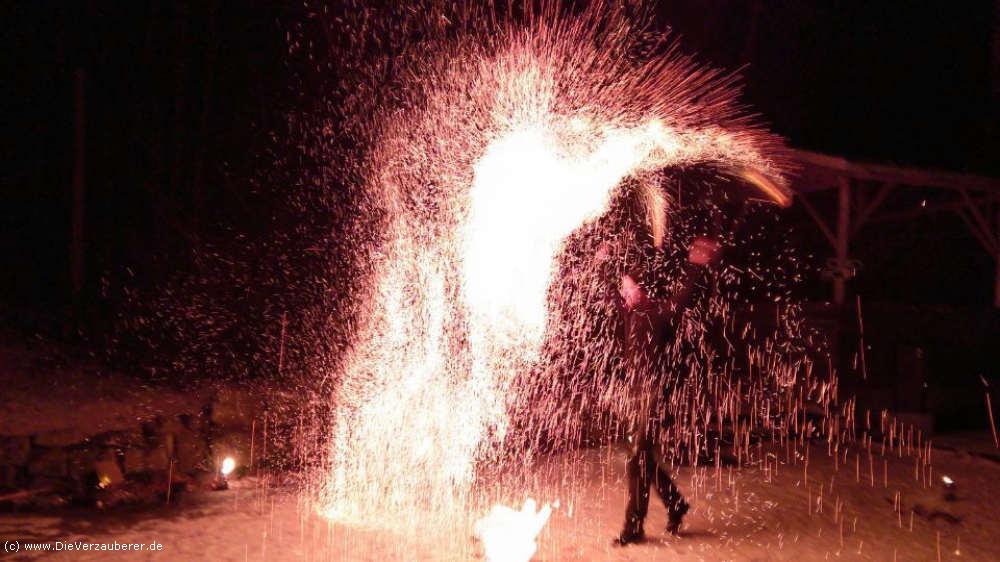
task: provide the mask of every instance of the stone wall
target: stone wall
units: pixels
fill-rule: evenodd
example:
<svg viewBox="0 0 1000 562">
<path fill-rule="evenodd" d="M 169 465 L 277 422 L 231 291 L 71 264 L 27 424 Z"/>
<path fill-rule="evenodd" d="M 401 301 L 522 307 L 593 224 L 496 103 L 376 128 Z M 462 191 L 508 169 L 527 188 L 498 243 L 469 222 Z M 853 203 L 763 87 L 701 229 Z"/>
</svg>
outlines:
<svg viewBox="0 0 1000 562">
<path fill-rule="evenodd" d="M 199 411 L 139 420 L 129 428 L 93 434 L 71 428 L 28 435 L 0 435 L 0 503 L 8 507 L 20 505 L 48 506 L 72 503 L 107 504 L 159 499 L 181 491 L 210 486 L 216 481 L 223 458 L 232 457 L 236 462 L 236 478 L 255 465 L 269 463 L 263 454 L 268 408 L 263 399 L 249 392 L 232 389 L 219 390 Z M 272 454 L 280 451 L 272 446 Z"/>
</svg>

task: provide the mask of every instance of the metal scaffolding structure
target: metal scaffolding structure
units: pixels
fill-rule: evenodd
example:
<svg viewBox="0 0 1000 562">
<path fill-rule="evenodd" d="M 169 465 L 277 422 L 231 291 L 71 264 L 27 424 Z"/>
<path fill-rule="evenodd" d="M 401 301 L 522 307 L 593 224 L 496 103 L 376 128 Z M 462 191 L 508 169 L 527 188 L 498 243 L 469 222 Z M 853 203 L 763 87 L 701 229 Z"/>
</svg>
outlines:
<svg viewBox="0 0 1000 562">
<path fill-rule="evenodd" d="M 834 255 L 828 262 L 827 272 L 832 284 L 833 301 L 840 306 L 844 303 L 847 282 L 854 276 L 857 264 L 850 256 L 850 247 L 865 225 L 874 222 L 909 220 L 934 213 L 951 212 L 960 217 L 981 246 L 996 261 L 995 274 L 994 306 L 1000 309 L 1000 179 L 968 174 L 849 160 L 839 157 L 796 149 L 792 155 L 800 168 L 793 181 L 797 202 L 810 217 L 831 245 Z M 811 193 L 836 189 L 836 204 L 832 217 L 825 216 L 820 207 L 810 200 Z M 905 192 L 911 197 L 892 197 Z M 914 202 L 914 192 L 922 195 Z"/>
</svg>

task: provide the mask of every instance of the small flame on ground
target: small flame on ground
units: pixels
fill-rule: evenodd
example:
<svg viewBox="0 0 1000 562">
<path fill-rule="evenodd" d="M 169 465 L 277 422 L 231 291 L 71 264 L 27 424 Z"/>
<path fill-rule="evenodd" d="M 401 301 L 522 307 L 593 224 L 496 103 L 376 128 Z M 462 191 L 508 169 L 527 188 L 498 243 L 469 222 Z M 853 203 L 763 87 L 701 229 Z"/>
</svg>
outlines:
<svg viewBox="0 0 1000 562">
<path fill-rule="evenodd" d="M 227 457 L 223 460 L 220 472 L 221 472 L 222 476 L 226 477 L 231 474 L 234 470 L 236 466 L 235 460 L 231 457 Z"/>
<path fill-rule="evenodd" d="M 475 535 L 483 544 L 485 558 L 489 562 L 528 562 L 537 550 L 537 537 L 547 522 L 554 506 L 548 502 L 538 509 L 535 500 L 528 497 L 519 511 L 500 504 L 495 505 L 487 515 L 477 521 L 474 529 Z"/>
</svg>

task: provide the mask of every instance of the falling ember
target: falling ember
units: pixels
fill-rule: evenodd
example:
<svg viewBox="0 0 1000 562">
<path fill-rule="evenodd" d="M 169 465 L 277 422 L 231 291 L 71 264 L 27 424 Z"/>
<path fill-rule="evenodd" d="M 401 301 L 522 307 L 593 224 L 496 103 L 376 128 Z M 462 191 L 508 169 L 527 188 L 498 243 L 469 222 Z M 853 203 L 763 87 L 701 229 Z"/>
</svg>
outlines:
<svg viewBox="0 0 1000 562">
<path fill-rule="evenodd" d="M 541 433 L 541 424 L 511 424 L 511 411 L 536 390 L 534 374 L 568 368 L 546 363 L 545 349 L 559 332 L 552 319 L 568 325 L 585 321 L 594 302 L 572 303 L 568 294 L 593 289 L 597 266 L 589 256 L 574 268 L 562 267 L 568 240 L 604 219 L 612 205 L 638 187 L 662 216 L 669 202 L 657 182 L 662 169 L 706 165 L 721 175 L 744 179 L 778 203 L 786 200 L 780 164 L 769 156 L 781 145 L 738 113 L 730 78 L 701 68 L 669 48 L 649 59 L 634 56 L 640 34 L 631 32 L 634 16 L 603 6 L 570 16 L 552 5 L 524 18 L 481 13 L 469 5 L 457 9 L 469 11 L 419 22 L 436 30 L 413 58 L 399 60 L 398 106 L 372 110 L 369 145 L 358 184 L 381 216 L 373 261 L 356 283 L 356 300 L 361 303 L 352 345 L 338 379 L 328 470 L 320 509 L 332 519 L 406 527 L 433 525 L 452 528 L 492 502 L 481 480 L 503 478 L 527 462 L 533 452 L 503 453 L 513 431 Z M 605 365 L 613 360 L 609 342 L 600 339 L 586 343 L 589 354 Z M 649 218 L 657 248 L 665 238 L 666 222 L 659 216 Z M 543 407 L 553 411 L 562 399 L 550 391 Z M 552 424 L 560 418 L 537 409 L 530 414 Z M 467 22 L 442 34 L 438 26 L 453 21 Z M 616 236 L 606 224 L 596 239 Z"/>
</svg>

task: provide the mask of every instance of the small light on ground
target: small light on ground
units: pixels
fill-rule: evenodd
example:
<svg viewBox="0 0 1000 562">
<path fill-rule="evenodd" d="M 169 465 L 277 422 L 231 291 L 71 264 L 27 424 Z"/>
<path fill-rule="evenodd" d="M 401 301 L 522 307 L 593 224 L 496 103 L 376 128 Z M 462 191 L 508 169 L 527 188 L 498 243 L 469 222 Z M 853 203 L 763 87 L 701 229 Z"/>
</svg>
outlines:
<svg viewBox="0 0 1000 562">
<path fill-rule="evenodd" d="M 232 473 L 236 466 L 235 460 L 231 457 L 226 457 L 223 461 L 221 471 L 222 476 L 226 477 Z"/>
</svg>

